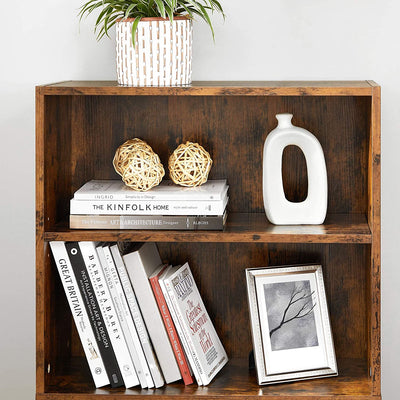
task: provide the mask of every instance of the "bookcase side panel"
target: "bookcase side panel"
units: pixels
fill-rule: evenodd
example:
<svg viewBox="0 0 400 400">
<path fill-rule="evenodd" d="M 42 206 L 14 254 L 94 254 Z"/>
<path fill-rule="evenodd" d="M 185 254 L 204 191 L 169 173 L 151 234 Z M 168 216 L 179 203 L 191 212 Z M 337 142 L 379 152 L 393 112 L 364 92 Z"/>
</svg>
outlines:
<svg viewBox="0 0 400 400">
<path fill-rule="evenodd" d="M 43 250 L 44 244 L 44 154 L 44 126 L 45 122 L 44 97 L 41 93 L 39 88 L 36 88 L 36 113 L 35 117 L 36 127 L 36 190 L 36 247 L 35 252 L 36 266 L 36 393 L 44 393 L 44 366 L 45 362 L 44 358 L 45 352 L 44 348 L 45 344 L 45 323 L 44 319 L 46 302 L 45 301 L 44 262 L 44 254 Z"/>
<path fill-rule="evenodd" d="M 369 286 L 368 296 L 369 310 L 369 359 L 371 375 L 373 383 L 373 394 L 380 396 L 381 392 L 381 343 L 380 339 L 381 333 L 381 250 L 381 88 L 372 82 L 373 88 L 373 94 L 371 108 L 370 142 L 369 149 L 368 182 L 369 189 L 368 204 L 368 220 L 372 234 L 372 243 L 370 259 L 370 272 L 368 276 Z"/>
</svg>

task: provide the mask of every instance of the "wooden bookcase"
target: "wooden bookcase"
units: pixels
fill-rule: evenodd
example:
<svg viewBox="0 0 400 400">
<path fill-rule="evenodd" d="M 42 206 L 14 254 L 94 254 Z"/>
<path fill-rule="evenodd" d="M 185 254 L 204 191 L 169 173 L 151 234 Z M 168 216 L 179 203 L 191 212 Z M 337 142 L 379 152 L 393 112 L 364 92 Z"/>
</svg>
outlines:
<svg viewBox="0 0 400 400">
<path fill-rule="evenodd" d="M 36 95 L 36 201 L 37 229 L 36 254 L 37 369 L 36 398 L 40 400 L 116 400 L 128 395 L 179 400 L 192 398 L 212 400 L 230 398 L 246 400 L 255 399 L 380 399 L 380 87 L 370 81 L 353 82 L 197 82 L 186 88 L 137 88 L 119 87 L 113 82 L 65 82 L 37 87 Z M 186 386 L 179 382 L 156 390 L 94 388 L 48 244 L 51 240 L 74 241 L 154 241 L 158 243 L 162 258 L 174 264 L 189 261 L 207 307 L 231 360 L 208 387 Z M 210 179 L 227 178 L 230 186 L 229 214 L 226 229 L 222 231 L 190 231 L 70 230 L 68 226 L 69 200 L 81 185 L 91 179 L 117 178 L 112 166 L 112 159 L 117 146 L 133 136 L 143 138 L 152 146 L 166 167 L 169 154 L 181 143 L 190 140 L 200 142 L 211 154 L 214 161 Z M 244 269 L 248 267 L 296 264 L 300 263 L 321 263 L 323 268 L 339 372 L 339 377 L 260 387 L 257 383 L 254 370 L 248 369 L 248 355 L 252 348 Z M 268 223 L 263 209 L 262 190 L 262 153 L 265 137 L 276 125 L 275 113 L 292 112 L 294 124 L 306 128 L 317 136 L 325 152 L 329 185 L 328 216 L 323 226 L 276 227 Z M 304 159 L 299 150 L 289 147 L 284 152 L 283 178 L 287 197 L 295 202 L 306 197 L 306 169 Z"/>
</svg>

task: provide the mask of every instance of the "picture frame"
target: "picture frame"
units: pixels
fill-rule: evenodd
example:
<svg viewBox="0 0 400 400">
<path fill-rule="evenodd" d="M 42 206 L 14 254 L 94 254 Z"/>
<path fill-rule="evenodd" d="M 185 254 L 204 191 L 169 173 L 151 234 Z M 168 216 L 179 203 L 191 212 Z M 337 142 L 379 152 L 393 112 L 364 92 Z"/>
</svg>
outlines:
<svg viewBox="0 0 400 400">
<path fill-rule="evenodd" d="M 253 343 L 254 357 L 257 373 L 258 383 L 262 385 L 325 377 L 332 377 L 338 375 L 336 359 L 329 317 L 321 265 L 301 265 L 297 266 L 271 267 L 267 268 L 246 268 L 246 275 L 247 287 Z"/>
</svg>

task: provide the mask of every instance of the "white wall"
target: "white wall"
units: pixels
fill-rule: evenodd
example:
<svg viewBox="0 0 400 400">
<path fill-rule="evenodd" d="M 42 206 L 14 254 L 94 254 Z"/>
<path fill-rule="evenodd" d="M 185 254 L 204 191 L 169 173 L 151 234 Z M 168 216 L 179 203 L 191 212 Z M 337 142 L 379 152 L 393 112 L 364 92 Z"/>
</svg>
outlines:
<svg viewBox="0 0 400 400">
<path fill-rule="evenodd" d="M 383 169 L 382 224 L 382 298 L 382 339 L 383 395 L 385 400 L 396 400 L 398 391 L 398 369 L 400 358 L 400 321 L 398 317 L 400 273 L 396 260 L 400 218 L 397 209 L 400 187 L 398 183 L 399 161 L 397 148 L 400 144 L 400 79 L 399 26 L 400 2 L 392 0 L 381 1 L 377 0 L 279 0 L 274 2 L 263 0 L 242 1 L 236 0 L 222 0 L 228 18 L 223 25 L 219 17 L 215 17 L 216 41 L 214 45 L 207 27 L 201 23 L 196 24 L 194 42 L 194 80 L 262 80 L 373 79 L 382 85 L 382 165 Z M 0 65 L 0 128 L 2 143 L 0 150 L 1 181 L 0 214 L 2 226 L 1 251 L 2 286 L 0 292 L 0 377 L 1 397 L 5 399 L 34 399 L 34 85 L 62 80 L 81 79 L 115 79 L 114 64 L 114 43 L 108 39 L 97 44 L 92 33 L 93 17 L 83 22 L 79 29 L 77 11 L 83 0 L 43 0 L 36 2 L 24 0 L 6 2 L 2 0 L 2 20 L 0 26 L 1 60 Z"/>
</svg>

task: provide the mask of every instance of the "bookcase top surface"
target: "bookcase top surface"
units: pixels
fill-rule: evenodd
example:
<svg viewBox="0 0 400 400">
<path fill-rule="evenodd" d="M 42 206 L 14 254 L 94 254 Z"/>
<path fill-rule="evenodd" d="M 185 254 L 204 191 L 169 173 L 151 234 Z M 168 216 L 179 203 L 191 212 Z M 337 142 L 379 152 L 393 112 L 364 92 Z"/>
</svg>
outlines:
<svg viewBox="0 0 400 400">
<path fill-rule="evenodd" d="M 371 96 L 374 87 L 379 87 L 374 81 L 366 80 L 362 81 L 194 81 L 190 86 L 182 87 L 131 87 L 121 86 L 115 81 L 65 81 L 36 87 L 40 95 L 165 95 L 194 96 L 227 96 L 231 95 L 250 96 L 274 95 L 285 96 L 305 96 L 309 95 L 320 96 Z"/>
</svg>

